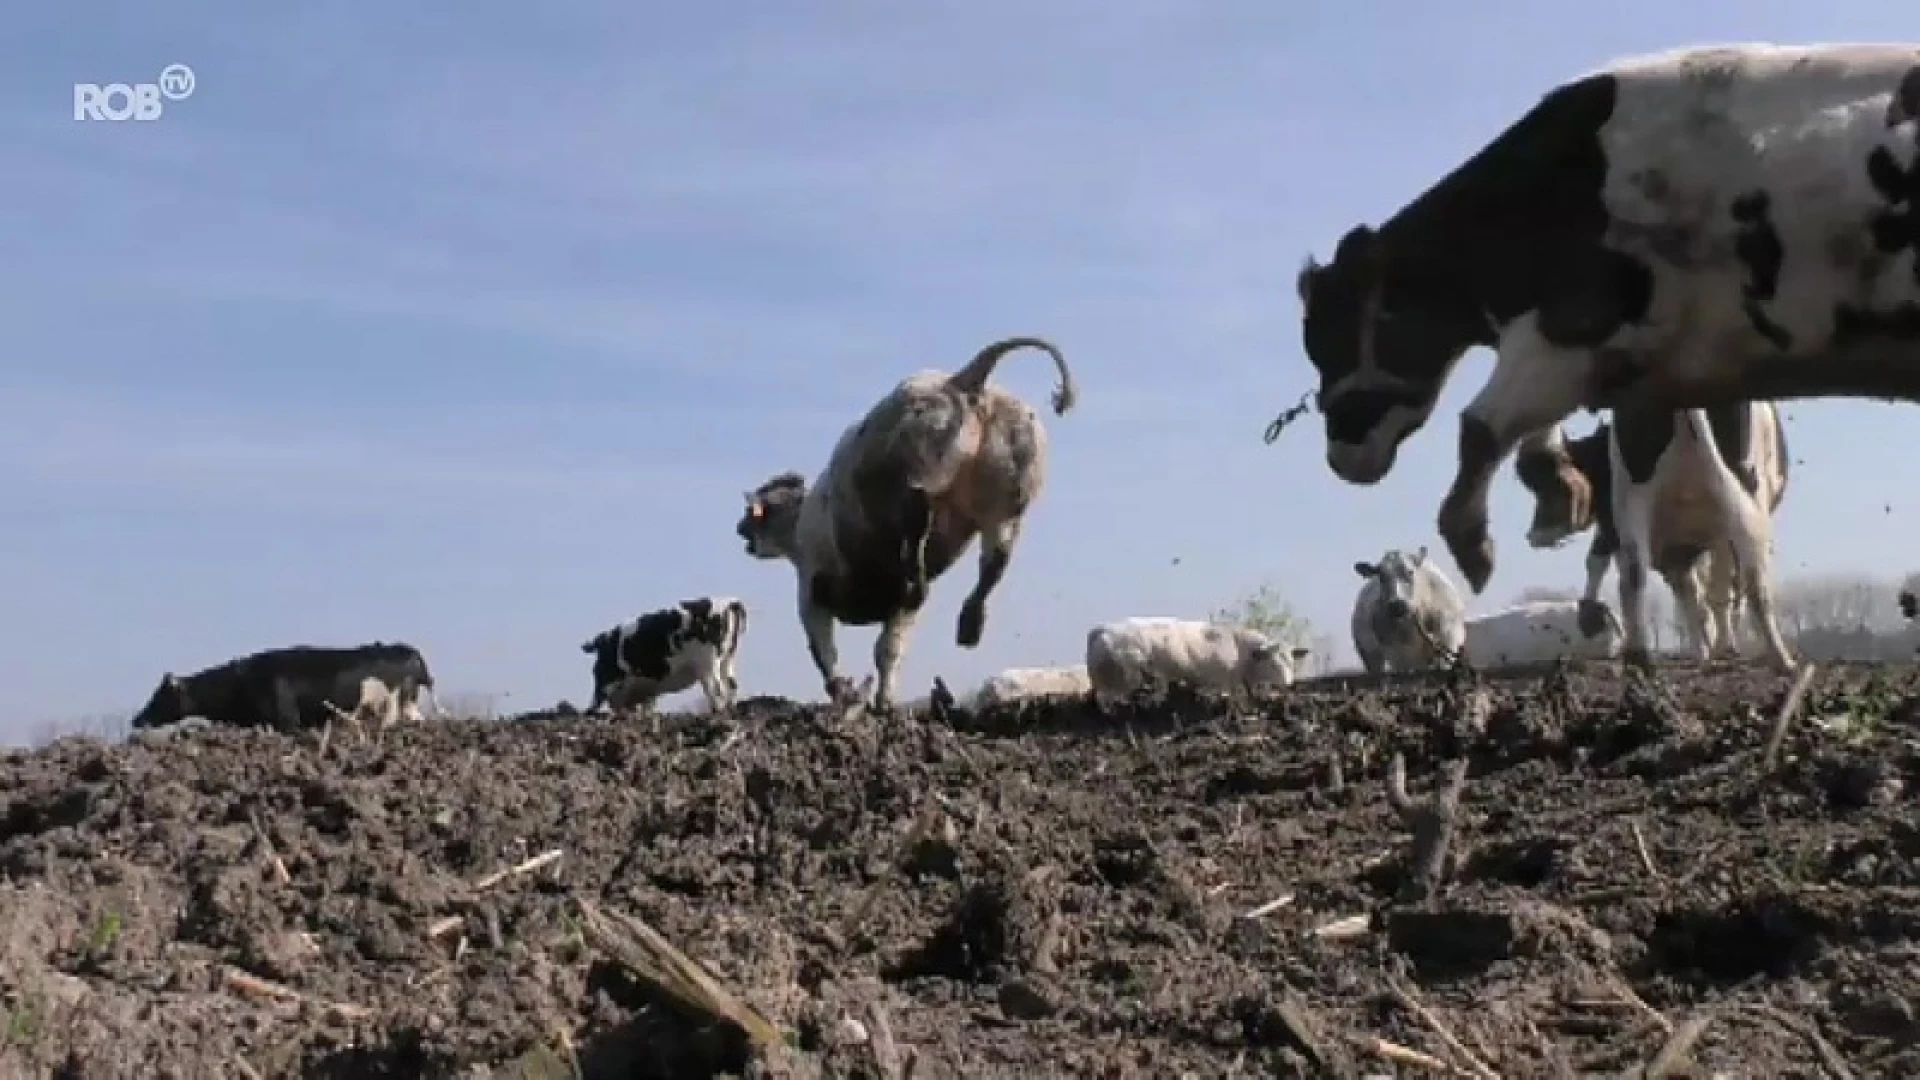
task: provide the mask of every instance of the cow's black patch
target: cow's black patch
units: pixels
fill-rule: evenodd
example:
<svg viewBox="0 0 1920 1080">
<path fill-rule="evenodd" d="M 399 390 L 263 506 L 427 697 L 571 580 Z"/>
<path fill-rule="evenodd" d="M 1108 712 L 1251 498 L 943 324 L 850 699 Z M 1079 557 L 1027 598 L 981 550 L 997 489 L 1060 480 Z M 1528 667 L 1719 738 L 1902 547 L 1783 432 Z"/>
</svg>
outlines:
<svg viewBox="0 0 1920 1080">
<path fill-rule="evenodd" d="M 1552 284 L 1539 311 L 1538 324 L 1543 338 L 1560 347 L 1597 348 L 1626 325 L 1643 322 L 1652 303 L 1655 278 L 1650 267 L 1635 257 L 1622 252 L 1596 247 L 1572 254 L 1565 263 L 1555 268 Z"/>
<path fill-rule="evenodd" d="M 659 680 L 669 674 L 672 655 L 676 651 L 677 639 L 689 623 L 687 614 L 678 607 L 649 613 L 638 620 L 632 632 L 618 646 L 621 660 L 629 673 L 651 680 Z"/>
<path fill-rule="evenodd" d="M 1771 219 L 1771 197 L 1766 191 L 1758 189 L 1741 194 L 1731 201 L 1729 212 L 1735 223 L 1735 255 L 1745 269 L 1742 310 L 1758 332 L 1783 352 L 1792 346 L 1792 335 L 1770 317 L 1766 309 L 1777 294 L 1780 273 L 1785 259 L 1784 244 Z"/>
<path fill-rule="evenodd" d="M 1911 167 L 1903 167 L 1888 149 L 1880 147 L 1871 152 L 1866 161 L 1867 174 L 1871 184 L 1888 205 L 1876 213 L 1870 224 L 1870 231 L 1876 249 L 1886 255 L 1920 247 L 1920 159 Z"/>
<path fill-rule="evenodd" d="M 1613 430 L 1619 444 L 1621 458 L 1629 479 L 1637 486 L 1649 483 L 1660 460 L 1670 445 L 1681 420 L 1680 413 L 1653 406 L 1616 408 L 1613 419 Z M 1739 479 L 1750 495 L 1758 491 L 1758 473 L 1744 462 L 1754 433 L 1749 403 L 1741 402 L 1705 410 L 1721 460 Z"/>
<path fill-rule="evenodd" d="M 1916 64 L 1905 73 L 1891 96 L 1886 117 L 1886 125 L 1891 128 L 1909 120 L 1920 118 L 1920 64 Z"/>
<path fill-rule="evenodd" d="M 839 577 L 817 572 L 809 582 L 810 597 L 815 604 L 828 609 L 840 623 L 855 626 L 874 625 L 905 611 L 918 610 L 928 597 L 911 588 L 912 566 L 898 531 L 890 529 L 872 534 L 866 543 L 854 546 L 847 554 L 847 564 L 852 568 Z M 924 563 L 927 582 L 934 582 L 953 566 L 973 537 L 972 531 L 956 530 L 936 518 L 928 532 Z"/>
<path fill-rule="evenodd" d="M 1920 340 L 1920 305 L 1907 304 L 1888 312 L 1872 311 L 1841 303 L 1834 308 L 1834 340 L 1836 345 L 1844 345 L 1875 338 L 1905 341 Z"/>
<path fill-rule="evenodd" d="M 1671 442 L 1676 426 L 1677 415 L 1670 410 L 1652 407 L 1623 407 L 1614 409 L 1612 424 L 1613 434 L 1628 481 L 1636 485 L 1644 485 L 1651 481 L 1657 464 Z"/>
<path fill-rule="evenodd" d="M 1360 443 L 1365 441 L 1368 433 L 1381 422 L 1390 411 L 1398 407 L 1419 408 L 1425 404 L 1425 395 L 1416 392 L 1380 389 L 1364 389 L 1339 395 L 1324 411 L 1328 437 L 1331 441 L 1343 443 Z"/>
<path fill-rule="evenodd" d="M 1357 443 L 1396 402 L 1384 396 L 1363 397 L 1348 406 L 1332 390 L 1361 367 L 1362 340 L 1377 296 L 1379 317 L 1371 331 L 1376 366 L 1424 389 L 1421 402 L 1433 400 L 1458 356 L 1473 344 L 1493 345 L 1495 328 L 1528 311 L 1560 305 L 1554 331 L 1583 340 L 1605 339 L 1607 321 L 1643 313 L 1639 271 L 1606 252 L 1602 243 L 1611 222 L 1602 197 L 1610 167 L 1600 137 L 1616 106 L 1619 85 L 1612 75 L 1598 74 L 1558 87 L 1470 158 L 1374 230 L 1359 226 L 1344 236 L 1331 262 L 1305 272 L 1304 347 L 1317 371 L 1330 441 Z"/>
</svg>

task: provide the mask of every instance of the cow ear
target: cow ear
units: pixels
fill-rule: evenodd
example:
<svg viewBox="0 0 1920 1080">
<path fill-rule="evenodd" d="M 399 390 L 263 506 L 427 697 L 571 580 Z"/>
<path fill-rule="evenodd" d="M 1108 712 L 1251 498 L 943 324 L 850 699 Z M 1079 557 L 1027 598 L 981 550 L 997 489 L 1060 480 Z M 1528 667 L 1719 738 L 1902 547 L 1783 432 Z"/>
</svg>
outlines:
<svg viewBox="0 0 1920 1080">
<path fill-rule="evenodd" d="M 168 672 L 163 675 L 161 683 L 162 688 L 170 691 L 179 689 L 180 685 L 180 681 L 174 673 Z"/>
<path fill-rule="evenodd" d="M 1376 576 L 1378 572 L 1374 565 L 1364 561 L 1357 561 L 1352 565 L 1357 575 L 1363 578 L 1371 578 Z"/>
<path fill-rule="evenodd" d="M 1344 235 L 1337 246 L 1334 258 L 1336 263 L 1346 260 L 1358 260 L 1369 263 L 1377 253 L 1377 234 L 1367 225 L 1357 225 Z"/>
<path fill-rule="evenodd" d="M 1318 264 L 1310 254 L 1305 259 L 1296 279 L 1296 286 L 1299 299 L 1303 306 L 1310 305 L 1313 282 L 1320 268 Z"/>
<path fill-rule="evenodd" d="M 1418 548 L 1413 557 L 1413 561 L 1416 566 L 1424 565 L 1428 556 L 1428 551 L 1427 546 L 1423 545 Z"/>
</svg>

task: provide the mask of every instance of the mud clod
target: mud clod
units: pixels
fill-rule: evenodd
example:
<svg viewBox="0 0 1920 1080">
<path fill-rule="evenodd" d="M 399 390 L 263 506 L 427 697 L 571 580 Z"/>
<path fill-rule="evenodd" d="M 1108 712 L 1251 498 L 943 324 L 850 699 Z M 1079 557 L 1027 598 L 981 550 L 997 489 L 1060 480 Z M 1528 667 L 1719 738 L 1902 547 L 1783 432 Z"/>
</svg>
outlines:
<svg viewBox="0 0 1920 1080">
<path fill-rule="evenodd" d="M 0 1077 L 229 1076 L 398 1077 L 733 1077 L 1408 1075 L 1448 1066 L 1511 1077 L 1630 1072 L 1700 1014 L 1714 1019 L 1676 1061 L 1677 1075 L 1793 1076 L 1920 1075 L 1920 831 L 1911 813 L 1920 764 L 1920 670 L 1821 668 L 1773 769 L 1761 761 L 1784 680 L 1759 671 L 1658 668 L 1649 675 L 1570 666 L 1531 677 L 1476 674 L 1305 683 L 1252 709 L 1196 694 L 1146 692 L 1106 713 L 1084 700 L 873 718 L 748 698 L 728 723 L 668 717 L 660 726 L 563 714 L 400 726 L 380 749 L 344 742 L 328 755 L 274 732 L 191 730 L 111 746 L 80 738 L 0 758 Z M 610 957 L 582 915 L 590 909 L 650 926 L 755 1020 L 718 1019 Z M 1397 756 L 1413 790 L 1383 798 L 1381 778 Z M 277 990 L 235 991 L 229 970 Z M 499 872 L 561 851 L 529 873 Z"/>
</svg>

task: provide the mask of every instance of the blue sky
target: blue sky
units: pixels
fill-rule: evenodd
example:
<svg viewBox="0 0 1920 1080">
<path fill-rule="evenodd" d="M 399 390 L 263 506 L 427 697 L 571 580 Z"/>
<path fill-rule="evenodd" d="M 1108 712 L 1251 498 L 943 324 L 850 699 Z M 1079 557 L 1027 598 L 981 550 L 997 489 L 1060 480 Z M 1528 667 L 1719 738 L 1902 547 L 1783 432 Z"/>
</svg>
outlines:
<svg viewBox="0 0 1920 1080">
<path fill-rule="evenodd" d="M 938 672 L 960 687 L 1005 666 L 1076 661 L 1089 624 L 1125 614 L 1200 614 L 1267 580 L 1340 638 L 1357 583 L 1348 564 L 1393 546 L 1439 545 L 1432 516 L 1452 469 L 1453 416 L 1485 376 L 1486 356 L 1471 358 L 1392 476 L 1373 489 L 1343 486 L 1325 468 L 1317 419 L 1264 446 L 1264 425 L 1312 383 L 1299 343 L 1294 271 L 1356 222 L 1383 219 L 1560 81 L 1622 55 L 1705 41 L 1895 39 L 1912 33 L 1910 4 L 1781 0 L 1291 4 L 1259 0 L 997 0 L 708 5 L 649 3 L 74 3 L 10 12 L 10 64 L 0 76 L 0 494 L 0 742 L 45 720 L 136 708 L 159 676 L 268 646 L 404 638 L 425 649 L 445 690 L 512 694 L 510 708 L 584 699 L 590 680 L 578 642 L 643 610 L 702 592 L 741 595 L 755 612 L 741 661 L 745 693 L 818 694 L 794 615 L 791 568 L 748 560 L 733 533 L 743 490 L 784 469 L 818 470 L 840 429 L 907 372 L 958 365 L 995 337 L 1043 333 L 1063 346 L 1084 388 L 1081 409 L 1054 420 L 1052 475 L 976 652 L 951 642 L 972 560 L 941 581 L 909 655 L 904 687 L 918 694 Z M 1847 402 L 1790 408 L 1797 475 L 1778 525 L 1782 573 L 1856 568 L 1894 573 L 1914 564 L 1920 470 L 1910 409 Z M 1524 549 L 1524 495 L 1509 477 L 1494 494 L 1502 565 L 1478 609 L 1502 604 L 1527 583 L 1577 584 L 1581 552 Z M 73 82 L 150 81 L 170 62 L 194 68 L 196 92 L 151 123 L 74 123 Z M 1002 366 L 1000 380 L 1039 404 L 1053 381 L 1044 360 L 1025 353 Z M 871 631 L 842 629 L 842 653 L 856 676 L 870 669 Z"/>
</svg>

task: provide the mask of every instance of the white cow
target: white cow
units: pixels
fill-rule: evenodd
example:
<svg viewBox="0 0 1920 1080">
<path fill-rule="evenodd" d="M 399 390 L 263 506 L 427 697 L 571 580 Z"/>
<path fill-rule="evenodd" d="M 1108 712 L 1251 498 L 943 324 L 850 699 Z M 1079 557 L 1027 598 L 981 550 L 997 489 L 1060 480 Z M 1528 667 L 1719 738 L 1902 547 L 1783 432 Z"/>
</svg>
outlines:
<svg viewBox="0 0 1920 1080">
<path fill-rule="evenodd" d="M 1766 401 L 1682 412 L 1623 406 L 1586 438 L 1570 441 L 1558 425 L 1525 438 L 1516 457 L 1516 473 L 1537 501 L 1527 540 L 1537 548 L 1555 547 L 1590 527 L 1595 535 L 1587 557 L 1586 601 L 1596 601 L 1609 564 L 1619 563 L 1621 608 L 1625 624 L 1624 656 L 1637 665 L 1648 661 L 1644 594 L 1649 570 L 1660 571 L 1673 593 L 1699 659 L 1739 652 L 1735 615 L 1744 605 L 1773 665 L 1785 672 L 1796 665 L 1776 622 L 1771 574 L 1773 515 L 1782 503 L 1788 480 L 1788 450 L 1776 407 Z"/>
<path fill-rule="evenodd" d="M 975 708 L 1035 698 L 1081 695 L 1090 691 L 1091 683 L 1087 668 L 1083 665 L 1008 669 L 984 681 L 974 696 L 973 704 Z"/>
<path fill-rule="evenodd" d="M 1094 694 L 1107 701 L 1157 681 L 1184 683 L 1198 689 L 1255 691 L 1290 686 L 1294 680 L 1292 659 L 1306 655 L 1306 649 L 1295 649 L 1290 656 L 1286 646 L 1255 630 L 1171 617 L 1134 617 L 1097 626 L 1088 633 L 1086 667 Z"/>
<path fill-rule="evenodd" d="M 1430 561 L 1424 545 L 1412 554 L 1390 549 L 1377 563 L 1355 562 L 1354 569 L 1365 581 L 1356 599 L 1350 625 L 1356 649 L 1368 674 L 1410 671 L 1442 665 L 1461 650 L 1465 637 L 1464 602 L 1444 573 Z"/>
<path fill-rule="evenodd" d="M 1563 655 L 1576 659 L 1611 659 L 1619 654 L 1624 637 L 1623 627 L 1611 608 L 1600 605 L 1604 622 L 1601 631 L 1589 636 L 1582 628 L 1582 600 L 1551 600 L 1524 603 L 1466 620 L 1465 627 L 1465 651 L 1470 662 L 1481 667 L 1521 667 L 1548 663 Z"/>
</svg>

